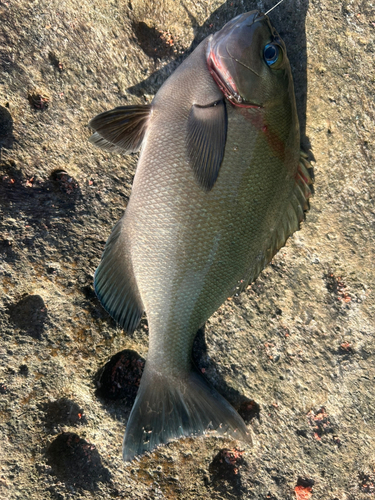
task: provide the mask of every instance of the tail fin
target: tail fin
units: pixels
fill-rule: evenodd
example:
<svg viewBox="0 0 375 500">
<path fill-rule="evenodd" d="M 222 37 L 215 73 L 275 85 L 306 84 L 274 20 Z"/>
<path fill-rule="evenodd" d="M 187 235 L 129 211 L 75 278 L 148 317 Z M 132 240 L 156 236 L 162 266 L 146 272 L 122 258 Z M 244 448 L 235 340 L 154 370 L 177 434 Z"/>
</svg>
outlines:
<svg viewBox="0 0 375 500">
<path fill-rule="evenodd" d="M 251 444 L 251 437 L 242 419 L 230 404 L 212 387 L 208 384 L 204 378 L 197 370 L 193 370 L 183 378 L 169 377 L 148 367 L 146 362 L 146 366 L 135 402 L 127 426 L 123 446 L 123 457 L 124 461 L 130 461 L 135 457 L 177 438 L 204 434 L 208 431 L 216 431 L 217 434 L 225 435 Z"/>
</svg>

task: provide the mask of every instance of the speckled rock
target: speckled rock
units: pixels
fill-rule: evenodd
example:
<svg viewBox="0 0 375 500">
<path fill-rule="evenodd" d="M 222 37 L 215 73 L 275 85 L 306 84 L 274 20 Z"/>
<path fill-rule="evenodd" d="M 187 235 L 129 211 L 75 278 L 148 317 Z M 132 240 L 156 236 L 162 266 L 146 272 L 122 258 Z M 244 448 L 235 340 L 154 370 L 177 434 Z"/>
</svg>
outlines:
<svg viewBox="0 0 375 500">
<path fill-rule="evenodd" d="M 215 387 L 242 413 L 254 437 L 254 447 L 212 437 L 176 441 L 129 465 L 121 461 L 122 439 L 148 346 L 146 318 L 132 336 L 124 334 L 102 309 L 93 292 L 92 278 L 111 228 L 121 216 L 129 198 L 137 157 L 104 153 L 88 144 L 88 121 L 99 112 L 120 105 L 149 102 L 163 81 L 200 41 L 236 15 L 255 8 L 268 10 L 275 1 L 178 1 L 62 0 L 0 0 L 0 498 L 37 500 L 85 498 L 177 499 L 368 500 L 375 494 L 375 366 L 374 169 L 375 14 L 370 2 L 358 0 L 328 1 L 287 0 L 269 15 L 286 43 L 293 69 L 303 145 L 315 162 L 315 194 L 306 221 L 251 287 L 239 297 L 227 301 L 199 332 L 194 348 L 195 361 Z M 99 391 L 100 381 L 115 384 L 118 390 Z M 123 378 L 125 365 L 136 372 Z"/>
</svg>

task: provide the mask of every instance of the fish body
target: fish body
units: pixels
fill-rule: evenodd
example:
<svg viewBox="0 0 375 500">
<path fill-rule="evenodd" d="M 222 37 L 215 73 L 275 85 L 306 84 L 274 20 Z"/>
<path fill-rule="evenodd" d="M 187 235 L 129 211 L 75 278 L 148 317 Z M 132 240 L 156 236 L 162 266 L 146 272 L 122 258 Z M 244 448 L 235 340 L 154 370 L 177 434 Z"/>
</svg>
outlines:
<svg viewBox="0 0 375 500">
<path fill-rule="evenodd" d="M 124 440 L 124 459 L 128 460 L 174 438 L 203 433 L 211 429 L 250 443 L 250 435 L 240 416 L 205 380 L 193 365 L 191 358 L 192 345 L 197 331 L 228 297 L 253 281 L 302 220 L 310 190 L 306 162 L 301 156 L 298 124 L 291 72 L 284 45 L 265 15 L 255 11 L 237 17 L 216 34 L 205 39 L 161 87 L 150 106 L 117 108 L 96 117 L 90 124 L 96 130 L 91 141 L 107 149 L 141 150 L 130 199 L 124 215 L 112 232 L 95 276 L 95 291 L 107 310 L 127 331 L 135 328 L 142 312 L 146 311 L 149 327 L 149 350 L 142 380 L 128 423 Z"/>
</svg>

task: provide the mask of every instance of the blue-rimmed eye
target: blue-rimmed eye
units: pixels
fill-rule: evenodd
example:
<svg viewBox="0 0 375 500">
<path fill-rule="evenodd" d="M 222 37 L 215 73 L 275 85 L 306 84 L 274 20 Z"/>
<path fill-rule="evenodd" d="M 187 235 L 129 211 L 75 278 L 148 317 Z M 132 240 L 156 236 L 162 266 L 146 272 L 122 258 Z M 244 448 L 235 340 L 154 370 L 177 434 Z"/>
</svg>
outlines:
<svg viewBox="0 0 375 500">
<path fill-rule="evenodd" d="M 280 52 L 279 46 L 274 44 L 267 44 L 264 48 L 264 58 L 267 65 L 271 66 L 275 64 L 278 61 Z"/>
</svg>

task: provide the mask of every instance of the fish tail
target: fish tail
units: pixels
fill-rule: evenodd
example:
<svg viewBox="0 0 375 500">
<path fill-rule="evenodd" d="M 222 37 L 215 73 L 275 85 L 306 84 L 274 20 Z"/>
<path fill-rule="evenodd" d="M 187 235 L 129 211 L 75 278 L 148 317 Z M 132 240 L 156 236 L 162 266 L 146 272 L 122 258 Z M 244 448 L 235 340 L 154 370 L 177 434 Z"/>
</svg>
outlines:
<svg viewBox="0 0 375 500">
<path fill-rule="evenodd" d="M 212 387 L 208 383 L 202 375 L 194 368 L 186 375 L 178 377 L 162 374 L 153 369 L 147 363 L 134 405 L 129 418 L 123 444 L 123 461 L 130 461 L 135 457 L 178 438 L 206 434 L 213 430 L 216 434 L 230 437 L 251 444 L 251 436 L 243 420 L 230 404 Z"/>
</svg>

